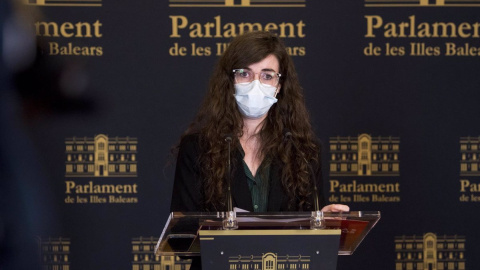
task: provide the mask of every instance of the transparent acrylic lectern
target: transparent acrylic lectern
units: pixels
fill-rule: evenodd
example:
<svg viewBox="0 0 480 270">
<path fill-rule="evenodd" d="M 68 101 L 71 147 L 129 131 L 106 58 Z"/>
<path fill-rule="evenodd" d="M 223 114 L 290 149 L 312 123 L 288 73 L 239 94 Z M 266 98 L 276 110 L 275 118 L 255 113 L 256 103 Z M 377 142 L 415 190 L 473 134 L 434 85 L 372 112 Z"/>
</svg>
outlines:
<svg viewBox="0 0 480 270">
<path fill-rule="evenodd" d="M 225 213 L 191 213 L 175 212 L 171 213 L 160 237 L 155 250 L 156 255 L 163 256 L 202 256 L 202 269 L 214 270 L 219 269 L 273 269 L 318 269 L 335 270 L 338 255 L 351 255 L 374 226 L 380 218 L 380 211 L 354 211 L 341 213 L 325 212 L 322 218 L 322 229 L 311 229 L 311 212 L 254 213 L 246 212 L 235 213 L 238 224 L 238 229 L 232 230 L 225 230 L 223 224 L 225 217 Z"/>
</svg>

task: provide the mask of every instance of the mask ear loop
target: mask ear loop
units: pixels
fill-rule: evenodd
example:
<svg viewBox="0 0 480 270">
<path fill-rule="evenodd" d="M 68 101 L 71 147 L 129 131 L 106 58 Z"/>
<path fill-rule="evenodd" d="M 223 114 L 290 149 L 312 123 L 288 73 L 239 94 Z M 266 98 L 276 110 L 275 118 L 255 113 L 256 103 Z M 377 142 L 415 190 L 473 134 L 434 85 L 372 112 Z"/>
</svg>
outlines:
<svg viewBox="0 0 480 270">
<path fill-rule="evenodd" d="M 276 99 L 277 94 L 280 92 L 281 85 L 279 84 L 276 89 L 275 92 L 274 96 Z"/>
<path fill-rule="evenodd" d="M 280 80 L 280 76 L 282 75 L 279 75 L 277 88 L 276 89 L 274 97 L 276 98 L 277 95 L 280 91 L 281 87 Z"/>
</svg>

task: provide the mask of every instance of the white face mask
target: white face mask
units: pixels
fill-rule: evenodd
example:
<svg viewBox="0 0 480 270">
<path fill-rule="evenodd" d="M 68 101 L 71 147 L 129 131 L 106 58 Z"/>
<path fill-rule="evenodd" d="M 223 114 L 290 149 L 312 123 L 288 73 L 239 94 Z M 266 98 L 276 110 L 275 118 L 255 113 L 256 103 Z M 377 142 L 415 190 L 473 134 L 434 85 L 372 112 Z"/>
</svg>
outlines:
<svg viewBox="0 0 480 270">
<path fill-rule="evenodd" d="M 255 80 L 249 83 L 243 83 L 235 84 L 235 98 L 241 113 L 245 116 L 249 118 L 259 118 L 266 114 L 272 105 L 278 101 L 274 96 L 276 92 L 277 88 L 276 87 L 264 84 L 261 84 L 259 80 Z"/>
</svg>

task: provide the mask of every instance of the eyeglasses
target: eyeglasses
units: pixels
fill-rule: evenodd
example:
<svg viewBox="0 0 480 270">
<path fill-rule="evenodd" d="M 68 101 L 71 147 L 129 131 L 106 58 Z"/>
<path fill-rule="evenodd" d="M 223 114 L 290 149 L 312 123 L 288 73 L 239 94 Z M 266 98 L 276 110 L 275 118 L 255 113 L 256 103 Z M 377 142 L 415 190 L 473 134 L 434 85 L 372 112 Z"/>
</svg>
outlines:
<svg viewBox="0 0 480 270">
<path fill-rule="evenodd" d="M 253 71 L 246 69 L 234 69 L 233 71 L 235 79 L 235 83 L 249 83 L 255 80 L 255 74 L 259 74 L 259 79 L 262 84 L 265 84 L 273 86 L 277 86 L 280 78 L 282 74 L 271 71 L 263 71 L 259 73 L 254 73 Z"/>
</svg>

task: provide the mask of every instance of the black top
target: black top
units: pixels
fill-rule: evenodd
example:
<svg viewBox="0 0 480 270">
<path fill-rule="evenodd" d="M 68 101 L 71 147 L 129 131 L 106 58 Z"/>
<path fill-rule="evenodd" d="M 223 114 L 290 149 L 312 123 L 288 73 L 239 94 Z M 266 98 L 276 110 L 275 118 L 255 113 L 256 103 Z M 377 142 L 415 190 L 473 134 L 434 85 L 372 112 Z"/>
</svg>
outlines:
<svg viewBox="0 0 480 270">
<path fill-rule="evenodd" d="M 202 183 L 203 179 L 201 178 L 198 159 L 201 153 L 198 134 L 194 134 L 185 136 L 180 143 L 176 167 L 174 185 L 172 194 L 171 209 L 172 212 L 190 212 L 217 211 L 205 205 L 202 190 Z M 237 149 L 232 149 L 232 157 L 235 157 L 235 164 L 232 164 L 232 189 L 233 207 L 237 207 L 252 212 L 254 211 L 251 194 L 249 188 L 246 174 L 243 168 L 241 151 Z M 281 174 L 282 164 L 278 161 L 273 161 L 270 170 L 267 211 L 272 212 L 312 210 L 310 209 L 298 209 L 298 205 L 291 209 L 288 208 L 288 196 L 283 187 L 281 181 Z M 325 199 L 322 191 L 323 189 L 321 167 L 313 168 L 317 185 L 319 192 L 319 202 L 321 208 L 325 203 Z M 311 202 L 312 208 L 314 200 L 312 195 Z"/>
</svg>

